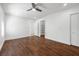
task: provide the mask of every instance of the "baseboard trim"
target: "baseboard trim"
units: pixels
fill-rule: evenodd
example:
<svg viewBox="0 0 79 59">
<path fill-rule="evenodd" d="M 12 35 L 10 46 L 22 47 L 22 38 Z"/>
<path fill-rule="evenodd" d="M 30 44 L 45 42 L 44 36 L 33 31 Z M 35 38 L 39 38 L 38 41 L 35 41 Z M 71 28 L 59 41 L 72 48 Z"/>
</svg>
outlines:
<svg viewBox="0 0 79 59">
<path fill-rule="evenodd" d="M 0 46 L 0 51 L 1 51 L 3 46 L 5 42 L 5 39 L 2 44 Z"/>
<path fill-rule="evenodd" d="M 53 39 L 46 37 L 45 38 L 47 39 L 60 43 L 68 45 L 72 45 L 71 44 L 62 42 L 61 41 L 57 41 L 55 38 L 55 41 L 53 37 Z"/>
<path fill-rule="evenodd" d="M 10 38 L 6 38 L 6 40 L 11 40 L 18 39 L 26 37 L 30 37 L 28 36 L 24 36 L 20 37 L 16 37 Z"/>
</svg>

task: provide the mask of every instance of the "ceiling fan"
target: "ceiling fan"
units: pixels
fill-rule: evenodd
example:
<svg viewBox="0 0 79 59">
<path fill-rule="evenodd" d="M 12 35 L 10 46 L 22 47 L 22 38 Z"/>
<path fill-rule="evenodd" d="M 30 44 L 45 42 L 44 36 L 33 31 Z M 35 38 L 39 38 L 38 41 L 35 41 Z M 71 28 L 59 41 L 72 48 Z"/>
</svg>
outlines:
<svg viewBox="0 0 79 59">
<path fill-rule="evenodd" d="M 35 10 L 41 12 L 43 11 L 37 7 L 37 4 L 33 3 L 31 3 L 32 7 L 33 8 L 28 9 L 27 11 Z"/>
</svg>

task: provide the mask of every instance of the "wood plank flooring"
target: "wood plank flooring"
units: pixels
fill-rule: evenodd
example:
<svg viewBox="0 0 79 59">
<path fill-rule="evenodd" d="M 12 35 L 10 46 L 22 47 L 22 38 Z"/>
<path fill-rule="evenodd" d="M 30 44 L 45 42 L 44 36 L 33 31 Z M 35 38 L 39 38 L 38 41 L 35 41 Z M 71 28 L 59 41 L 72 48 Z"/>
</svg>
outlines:
<svg viewBox="0 0 79 59">
<path fill-rule="evenodd" d="M 30 36 L 32 37 L 18 38 L 20 39 L 9 40 L 5 41 L 4 45 L 3 46 L 1 51 L 0 52 L 0 56 L 79 56 L 79 47 L 71 46 L 57 42 L 47 39 L 43 38 L 45 37 L 40 37 L 40 38 L 36 36 Z"/>
</svg>

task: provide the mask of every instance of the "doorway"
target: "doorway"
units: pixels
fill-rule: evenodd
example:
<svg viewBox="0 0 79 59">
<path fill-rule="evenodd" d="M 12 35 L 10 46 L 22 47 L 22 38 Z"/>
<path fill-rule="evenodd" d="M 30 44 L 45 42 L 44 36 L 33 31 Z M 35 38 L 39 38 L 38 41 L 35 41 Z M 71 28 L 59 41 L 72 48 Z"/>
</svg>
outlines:
<svg viewBox="0 0 79 59">
<path fill-rule="evenodd" d="M 45 20 L 41 20 L 43 21 L 40 21 L 40 35 L 41 37 L 45 37 Z"/>
</svg>

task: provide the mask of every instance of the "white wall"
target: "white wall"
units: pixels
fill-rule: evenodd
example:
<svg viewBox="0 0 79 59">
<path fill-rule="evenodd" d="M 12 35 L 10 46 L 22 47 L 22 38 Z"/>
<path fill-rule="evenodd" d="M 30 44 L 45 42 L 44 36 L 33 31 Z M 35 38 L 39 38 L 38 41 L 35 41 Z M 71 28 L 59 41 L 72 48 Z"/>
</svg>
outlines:
<svg viewBox="0 0 79 59">
<path fill-rule="evenodd" d="M 3 10 L 1 6 L 1 3 L 0 6 L 0 51 L 2 47 L 5 40 L 5 35 L 4 32 L 5 34 L 4 29 L 4 14 Z"/>
<path fill-rule="evenodd" d="M 10 15 L 6 15 L 6 40 L 20 38 L 30 36 L 31 32 L 30 27 L 33 23 L 33 20 L 28 19 L 15 16 Z"/>
<path fill-rule="evenodd" d="M 76 7 L 71 9 L 58 12 L 55 13 L 50 15 L 43 18 L 44 19 L 46 23 L 45 24 L 45 28 L 46 38 L 60 42 L 67 44 L 70 44 L 70 14 L 77 12 L 79 12 L 79 7 Z"/>
</svg>

